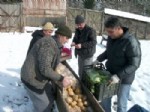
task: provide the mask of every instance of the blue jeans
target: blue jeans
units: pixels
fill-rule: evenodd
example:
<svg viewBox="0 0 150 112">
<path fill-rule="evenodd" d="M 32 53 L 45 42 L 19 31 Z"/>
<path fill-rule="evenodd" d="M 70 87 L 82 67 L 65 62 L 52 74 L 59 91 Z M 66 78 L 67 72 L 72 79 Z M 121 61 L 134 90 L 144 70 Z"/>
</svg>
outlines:
<svg viewBox="0 0 150 112">
<path fill-rule="evenodd" d="M 118 101 L 117 105 L 118 103 L 117 112 L 127 112 L 127 103 L 129 96 L 129 94 L 131 86 L 130 84 L 121 84 L 117 97 L 118 97 Z M 106 98 L 108 99 L 104 99 L 101 103 L 101 105 L 105 111 L 106 112 L 111 112 L 111 98 Z"/>
</svg>

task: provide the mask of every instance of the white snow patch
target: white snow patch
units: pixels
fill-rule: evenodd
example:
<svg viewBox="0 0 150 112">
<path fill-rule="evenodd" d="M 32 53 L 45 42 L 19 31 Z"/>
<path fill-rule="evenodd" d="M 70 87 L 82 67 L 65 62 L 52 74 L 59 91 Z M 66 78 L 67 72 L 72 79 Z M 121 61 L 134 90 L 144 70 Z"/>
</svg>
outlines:
<svg viewBox="0 0 150 112">
<path fill-rule="evenodd" d="M 121 17 L 132 19 L 141 21 L 146 22 L 150 22 L 150 17 L 148 17 L 144 16 L 131 13 L 117 10 L 113 9 L 111 9 L 105 8 L 104 10 L 105 14 L 107 14 Z"/>
</svg>

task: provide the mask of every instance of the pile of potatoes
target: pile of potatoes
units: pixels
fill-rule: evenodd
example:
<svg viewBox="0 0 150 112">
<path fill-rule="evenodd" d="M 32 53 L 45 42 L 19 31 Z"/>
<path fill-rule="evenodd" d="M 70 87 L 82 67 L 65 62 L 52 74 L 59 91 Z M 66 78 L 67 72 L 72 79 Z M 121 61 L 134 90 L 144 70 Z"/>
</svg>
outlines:
<svg viewBox="0 0 150 112">
<path fill-rule="evenodd" d="M 71 82 L 71 86 L 68 87 L 63 89 L 63 97 L 65 100 L 69 110 L 69 112 L 86 112 L 88 108 L 88 106 L 87 97 L 83 95 L 79 84 L 77 80 L 66 66 L 60 63 L 57 67 L 56 70 L 56 72 L 64 76 L 66 76 L 70 77 Z"/>
<path fill-rule="evenodd" d="M 75 86 L 75 87 L 70 86 L 70 87 L 64 89 L 65 99 L 66 102 L 70 111 L 71 112 L 86 112 L 88 106 L 87 97 L 83 95 L 80 88 Z"/>
</svg>

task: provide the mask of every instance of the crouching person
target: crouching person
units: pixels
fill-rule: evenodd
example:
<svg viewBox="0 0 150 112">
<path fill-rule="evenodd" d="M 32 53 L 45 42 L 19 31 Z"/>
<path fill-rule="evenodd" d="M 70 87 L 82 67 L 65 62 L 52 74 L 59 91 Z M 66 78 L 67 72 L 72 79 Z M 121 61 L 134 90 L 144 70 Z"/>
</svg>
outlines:
<svg viewBox="0 0 150 112">
<path fill-rule="evenodd" d="M 47 37 L 49 38 L 43 38 L 34 44 L 31 50 L 27 56 L 23 65 L 21 69 L 21 79 L 28 94 L 33 103 L 34 109 L 35 109 L 34 112 L 51 112 L 51 110 L 53 103 L 55 99 L 53 91 L 52 81 L 56 82 L 60 83 L 65 87 L 71 84 L 68 77 L 63 77 L 62 74 L 57 74 L 55 71 L 55 69 L 60 59 L 61 46 L 67 42 L 69 38 L 71 38 L 72 33 L 70 29 L 66 26 L 63 26 L 57 29 L 55 38 Z"/>
</svg>

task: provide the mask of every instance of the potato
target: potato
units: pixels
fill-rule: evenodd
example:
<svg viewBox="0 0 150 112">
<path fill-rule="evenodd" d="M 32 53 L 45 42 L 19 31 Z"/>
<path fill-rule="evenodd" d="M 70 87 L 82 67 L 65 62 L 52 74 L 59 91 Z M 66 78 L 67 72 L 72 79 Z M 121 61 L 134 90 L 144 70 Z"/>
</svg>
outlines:
<svg viewBox="0 0 150 112">
<path fill-rule="evenodd" d="M 88 106 L 88 102 L 86 101 L 83 102 L 84 106 Z"/>
<path fill-rule="evenodd" d="M 77 101 L 79 102 L 82 102 L 82 99 L 80 98 L 79 97 Z"/>
<path fill-rule="evenodd" d="M 71 106 L 74 107 L 75 107 L 77 103 L 78 102 L 74 101 L 72 103 L 71 101 Z"/>
<path fill-rule="evenodd" d="M 67 90 L 69 92 L 73 92 L 73 90 L 70 86 Z"/>
<path fill-rule="evenodd" d="M 83 107 L 84 106 L 82 102 L 78 102 L 78 104 L 77 104 L 79 107 Z"/>
<path fill-rule="evenodd" d="M 81 107 L 75 106 L 74 108 L 75 112 L 82 112 L 80 108 Z"/>
<path fill-rule="evenodd" d="M 80 88 L 76 88 L 75 91 L 76 94 L 81 94 L 81 92 Z"/>
<path fill-rule="evenodd" d="M 67 87 L 68 95 L 72 95 L 70 96 L 74 95 L 73 89 L 70 87 L 68 89 Z"/>
<path fill-rule="evenodd" d="M 86 107 L 82 106 L 81 109 L 83 112 L 86 112 Z"/>
<path fill-rule="evenodd" d="M 68 105 L 68 108 L 71 109 L 72 108 L 71 105 Z"/>
<path fill-rule="evenodd" d="M 71 97 L 72 95 L 73 97 L 74 93 L 73 91 L 69 91 L 68 93 Z"/>
<path fill-rule="evenodd" d="M 78 96 L 81 100 L 83 97 L 83 95 L 79 94 Z"/>
<path fill-rule="evenodd" d="M 78 95 L 75 95 L 72 97 L 74 101 L 78 101 Z"/>
<path fill-rule="evenodd" d="M 73 100 L 71 97 L 67 97 L 66 100 L 67 103 L 69 104 L 74 101 Z"/>
<path fill-rule="evenodd" d="M 82 112 L 80 108 L 76 106 L 73 108 L 69 109 L 69 112 Z"/>
</svg>

